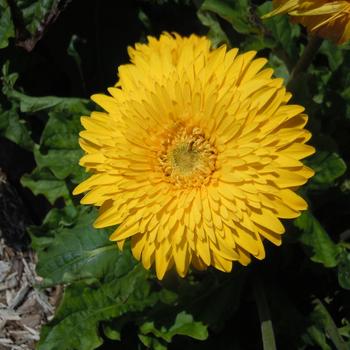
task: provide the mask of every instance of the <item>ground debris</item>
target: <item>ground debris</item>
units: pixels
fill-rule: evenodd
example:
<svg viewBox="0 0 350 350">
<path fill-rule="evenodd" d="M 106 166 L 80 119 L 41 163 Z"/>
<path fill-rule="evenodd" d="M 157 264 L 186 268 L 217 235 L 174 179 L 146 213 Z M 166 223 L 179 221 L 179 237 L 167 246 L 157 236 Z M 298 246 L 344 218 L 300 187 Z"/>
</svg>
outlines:
<svg viewBox="0 0 350 350">
<path fill-rule="evenodd" d="M 7 246 L 2 238 L 0 233 L 0 350 L 5 350 L 9 349 L 14 350 L 33 350 L 40 336 L 40 328 L 51 319 L 57 302 L 62 292 L 62 287 L 52 288 L 43 291 L 36 288 L 41 280 L 35 273 L 36 257 L 33 251 L 17 251 L 13 248 Z"/>
</svg>

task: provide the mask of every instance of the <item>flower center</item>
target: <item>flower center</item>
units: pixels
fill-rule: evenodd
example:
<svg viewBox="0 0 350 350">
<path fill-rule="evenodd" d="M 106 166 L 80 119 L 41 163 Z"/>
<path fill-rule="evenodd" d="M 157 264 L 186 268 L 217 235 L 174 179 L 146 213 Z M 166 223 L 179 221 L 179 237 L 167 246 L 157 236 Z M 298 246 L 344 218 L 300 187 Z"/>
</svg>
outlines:
<svg viewBox="0 0 350 350">
<path fill-rule="evenodd" d="M 206 138 L 204 133 L 200 128 L 194 127 L 186 127 L 182 125 L 176 125 L 165 134 L 161 143 L 162 147 L 158 155 L 158 159 L 165 177 L 166 181 L 172 183 L 178 187 L 197 187 L 210 182 L 210 175 L 214 172 L 217 155 L 216 148 Z"/>
</svg>

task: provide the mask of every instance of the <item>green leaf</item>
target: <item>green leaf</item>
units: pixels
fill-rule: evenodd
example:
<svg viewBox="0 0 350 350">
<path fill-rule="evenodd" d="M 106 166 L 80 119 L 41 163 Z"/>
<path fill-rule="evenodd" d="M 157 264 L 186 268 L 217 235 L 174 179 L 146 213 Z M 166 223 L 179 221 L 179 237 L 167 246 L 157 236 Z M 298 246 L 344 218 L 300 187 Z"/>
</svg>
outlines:
<svg viewBox="0 0 350 350">
<path fill-rule="evenodd" d="M 148 272 L 139 265 L 135 266 L 128 263 L 128 258 L 126 254 L 116 251 L 115 253 L 120 255 L 119 262 L 121 266 L 118 277 L 107 283 L 95 286 L 87 286 L 80 283 L 76 283 L 66 288 L 63 300 L 52 322 L 43 327 L 40 341 L 37 347 L 38 350 L 87 350 L 94 349 L 102 344 L 102 340 L 99 336 L 98 331 L 98 326 L 100 321 L 113 319 L 134 312 L 141 311 L 148 307 L 152 306 L 156 303 L 158 298 L 156 293 L 151 293 L 148 280 Z M 122 261 L 125 257 L 126 261 Z"/>
<path fill-rule="evenodd" d="M 34 149 L 34 155 L 39 169 L 47 167 L 50 169 L 57 179 L 62 180 L 66 178 L 71 174 L 76 181 L 74 182 L 79 182 L 86 176 L 84 171 L 79 165 L 79 159 L 82 157 L 83 153 L 80 149 L 67 149 L 51 150 L 45 155 L 39 152 L 39 146 L 37 145 Z M 65 136 L 61 134 L 62 138 Z"/>
<path fill-rule="evenodd" d="M 324 305 L 319 299 L 315 299 L 315 307 L 312 313 L 311 318 L 316 325 L 323 330 L 325 334 L 329 337 L 335 346 L 337 350 L 344 350 L 348 349 L 338 330 L 336 325 L 333 319 Z"/>
<path fill-rule="evenodd" d="M 11 85 L 8 85 L 3 88 L 4 93 L 8 98 L 19 102 L 21 112 L 28 113 L 36 113 L 36 112 L 49 110 L 51 111 L 68 113 L 71 115 L 79 114 L 78 115 L 90 114 L 90 109 L 91 103 L 87 100 L 78 98 L 64 97 L 49 96 L 39 97 L 29 96 L 18 91 L 14 89 Z"/>
<path fill-rule="evenodd" d="M 18 73 L 10 73 L 10 63 L 11 62 L 7 61 L 3 64 L 2 69 L 2 75 L 1 79 L 3 84 L 2 91 L 6 97 L 8 91 L 13 89 L 14 85 L 16 82 L 18 78 Z"/>
<path fill-rule="evenodd" d="M 165 342 L 151 336 L 147 336 L 142 334 L 138 334 L 138 336 L 142 343 L 148 348 L 155 350 L 167 350 L 167 345 L 163 344 Z"/>
<path fill-rule="evenodd" d="M 2 90 L 13 106 L 10 111 L 1 112 L 0 117 L 0 129 L 3 135 L 15 142 L 28 149 L 33 149 L 33 142 L 27 129 L 25 122 L 18 117 L 17 113 L 18 105 L 21 112 L 33 114 L 41 112 L 49 111 L 49 119 L 42 134 L 40 148 L 35 146 L 34 153 L 39 169 L 45 168 L 49 168 L 58 179 L 64 179 L 70 175 L 76 183 L 82 181 L 86 176 L 83 170 L 78 164 L 79 159 L 83 155 L 78 143 L 78 135 L 82 128 L 80 122 L 80 116 L 90 114 L 91 105 L 88 100 L 76 98 L 68 98 L 48 96 L 44 97 L 35 97 L 29 96 L 15 90 L 14 86 L 18 77 L 18 73 L 9 73 L 9 62 L 6 62 L 2 69 L 2 75 L 3 85 Z"/>
<path fill-rule="evenodd" d="M 322 350 L 333 350 L 327 342 L 326 336 L 323 330 L 313 325 L 312 325 L 307 328 L 307 329 L 305 333 L 302 337 L 303 341 L 308 345 L 318 346 L 317 347 Z"/>
<path fill-rule="evenodd" d="M 37 267 L 38 274 L 44 278 L 44 285 L 51 285 L 65 283 L 87 279 L 91 281 L 100 279 L 109 280 L 117 277 L 121 275 L 128 265 L 131 269 L 136 263 L 128 250 L 121 254 L 114 242 L 109 241 L 110 230 L 95 230 L 92 225 L 96 217 L 96 210 L 79 207 L 77 215 L 73 223 L 66 227 L 57 228 L 54 233 L 54 239 L 50 245 L 44 250 L 38 252 L 39 261 Z"/>
<path fill-rule="evenodd" d="M 55 233 L 63 228 L 69 227 L 73 225 L 76 221 L 79 212 L 79 207 L 75 207 L 71 205 L 68 205 L 61 209 L 55 208 L 51 209 L 40 226 L 29 226 L 28 231 L 31 236 L 31 244 L 33 248 L 39 253 L 39 251 L 47 248 L 51 244 L 55 237 Z"/>
<path fill-rule="evenodd" d="M 162 326 L 158 329 L 154 322 L 146 322 L 140 327 L 140 331 L 142 335 L 152 334 L 161 339 L 169 343 L 175 335 L 184 335 L 199 340 L 203 340 L 207 339 L 208 335 L 207 326 L 200 322 L 194 321 L 193 316 L 183 311 L 177 315 L 173 325 L 169 328 Z"/>
<path fill-rule="evenodd" d="M 228 44 L 226 45 L 230 46 L 230 43 L 228 38 L 226 34 L 222 29 L 219 23 L 215 17 L 215 15 L 207 11 L 199 10 L 197 13 L 198 18 L 200 19 L 201 23 L 209 28 L 207 35 L 212 43 L 212 47 L 216 48 L 223 44 Z"/>
<path fill-rule="evenodd" d="M 29 188 L 35 195 L 43 194 L 53 206 L 57 199 L 62 198 L 69 202 L 70 198 L 70 194 L 66 184 L 63 180 L 59 180 L 54 176 L 50 170 L 46 169 L 36 169 L 30 174 L 26 174 L 22 176 L 21 180 L 21 184 L 25 187 Z"/>
<path fill-rule="evenodd" d="M 41 137 L 40 148 L 37 145 L 34 149 L 34 155 L 39 169 L 44 168 L 49 168 L 57 179 L 64 180 L 70 175 L 75 183 L 81 182 L 86 176 L 86 174 L 83 168 L 79 166 L 79 160 L 83 154 L 78 143 L 79 136 L 78 135 L 81 129 L 80 118 L 76 114 L 72 117 L 62 112 L 51 112 L 49 119 L 45 127 Z"/>
<path fill-rule="evenodd" d="M 338 280 L 339 284 L 342 288 L 350 290 L 350 253 L 348 250 L 344 249 L 339 258 L 338 273 Z"/>
<path fill-rule="evenodd" d="M 336 44 L 329 40 L 324 40 L 320 49 L 320 53 L 324 54 L 327 57 L 329 65 L 332 71 L 334 71 L 343 63 L 344 59 L 343 51 L 340 46 Z"/>
<path fill-rule="evenodd" d="M 84 114 L 89 114 L 89 101 L 77 98 L 39 97 L 31 97 L 19 92 L 13 88 L 18 76 L 16 73 L 9 74 L 9 65 L 8 63 L 3 66 L 3 79 L 4 83 L 3 90 L 4 94 L 15 104 L 19 104 L 22 113 L 36 113 L 42 111 L 50 110 L 49 115 L 49 119 L 42 133 L 40 145 L 34 148 L 34 154 L 38 167 L 30 176 L 26 175 L 23 179 L 23 184 L 35 191 L 35 194 L 44 194 L 52 204 L 59 197 L 68 198 L 66 184 L 62 181 L 55 181 L 54 177 L 58 180 L 64 180 L 69 176 L 74 183 L 79 183 L 86 177 L 86 173 L 78 164 L 83 153 L 80 148 L 78 142 L 78 135 L 82 128 L 80 122 L 80 116 Z M 16 115 L 14 109 L 10 112 L 5 112 L 0 115 L 0 129 L 3 135 L 24 147 L 31 149 L 33 145 L 32 141 L 24 123 Z"/>
<path fill-rule="evenodd" d="M 22 94 L 18 92 L 13 94 L 20 102 L 20 108 L 22 112 L 31 113 L 46 110 L 53 110 L 57 112 L 68 112 L 72 115 L 77 114 L 79 115 L 90 114 L 90 110 L 91 102 L 87 100 L 78 98 L 64 97 L 47 96 L 43 97 L 34 97 Z"/>
<path fill-rule="evenodd" d="M 347 168 L 345 163 L 341 157 L 337 154 L 333 152 L 319 151 L 308 160 L 308 164 L 315 172 L 314 176 L 308 184 L 308 188 L 316 190 L 326 189 L 334 185 L 335 180 L 344 174 Z"/>
<path fill-rule="evenodd" d="M 271 54 L 269 58 L 268 65 L 272 67 L 274 70 L 274 74 L 276 77 L 284 79 L 286 82 L 290 78 L 290 74 L 286 65 L 285 62 L 275 55 Z"/>
<path fill-rule="evenodd" d="M 174 325 L 168 331 L 166 336 L 170 341 L 174 335 L 183 335 L 191 337 L 198 340 L 203 340 L 207 339 L 208 335 L 207 326 L 200 322 L 195 322 L 192 316 L 183 311 L 177 315 Z"/>
<path fill-rule="evenodd" d="M 314 309 L 310 315 L 310 320 L 311 324 L 306 330 L 302 337 L 304 341 L 307 345 L 315 346 L 323 350 L 330 350 L 334 348 L 329 345 L 329 340 L 332 342 L 337 350 L 344 350 L 348 349 L 348 345 L 347 345 L 342 337 L 341 333 L 344 332 L 344 329 L 338 329 L 332 317 L 323 303 L 320 299 L 315 299 L 313 303 L 315 304 Z"/>
<path fill-rule="evenodd" d="M 253 50 L 259 51 L 267 48 L 271 49 L 276 47 L 276 45 L 275 41 L 272 37 L 265 35 L 261 33 L 257 35 L 251 35 L 246 38 L 244 42 L 242 42 L 241 46 L 240 46 L 242 50 L 246 51 Z"/>
<path fill-rule="evenodd" d="M 11 11 L 9 6 L 6 0 L 0 0 L 0 49 L 5 48 L 7 47 L 9 43 L 9 39 L 14 37 L 15 35 L 15 31 L 11 16 Z"/>
<path fill-rule="evenodd" d="M 114 321 L 110 321 L 109 323 L 105 322 L 103 325 L 103 331 L 106 337 L 107 337 L 112 340 L 116 340 L 120 341 L 121 339 L 121 331 L 122 327 L 124 324 L 123 323 L 119 323 Z"/>
<path fill-rule="evenodd" d="M 34 144 L 31 138 L 31 133 L 28 128 L 27 124 L 24 120 L 20 118 L 18 111 L 18 103 L 14 102 L 11 107 L 5 110 L 0 106 L 0 134 L 10 140 L 27 150 L 32 150 Z M 3 84 L 2 90 L 4 94 L 8 89 L 12 89 L 18 77 L 18 73 L 9 73 L 9 61 L 6 61 L 2 67 L 2 75 L 0 80 Z M 1 0 L 0 1 L 0 8 L 1 6 Z"/>
<path fill-rule="evenodd" d="M 0 106 L 0 135 L 8 139 L 17 144 L 23 148 L 28 150 L 32 150 L 34 142 L 31 138 L 31 134 L 25 121 L 20 118 L 15 107 L 9 110 L 1 110 Z"/>
<path fill-rule="evenodd" d="M 310 211 L 307 211 L 294 221 L 295 225 L 302 231 L 302 236 L 301 234 L 300 240 L 305 246 L 311 249 L 312 253 L 311 260 L 318 263 L 322 263 L 326 267 L 333 267 L 337 266 L 340 249 L 332 240 L 316 218 L 312 214 Z"/>
<path fill-rule="evenodd" d="M 339 333 L 342 337 L 349 338 L 350 338 L 350 323 L 348 321 L 344 321 L 345 325 L 342 327 L 338 328 Z"/>
<path fill-rule="evenodd" d="M 249 8 L 250 8 L 248 0 L 205 0 L 200 8 L 201 11 L 209 11 L 214 13 L 229 22 L 238 33 L 246 34 L 257 31 L 252 25 L 249 20 Z"/>
<path fill-rule="evenodd" d="M 75 149 L 79 148 L 78 139 L 78 134 L 82 128 L 79 116 L 67 116 L 60 112 L 54 112 L 50 113 L 50 117 L 46 125 L 41 137 L 41 146 L 45 149 Z"/>
</svg>

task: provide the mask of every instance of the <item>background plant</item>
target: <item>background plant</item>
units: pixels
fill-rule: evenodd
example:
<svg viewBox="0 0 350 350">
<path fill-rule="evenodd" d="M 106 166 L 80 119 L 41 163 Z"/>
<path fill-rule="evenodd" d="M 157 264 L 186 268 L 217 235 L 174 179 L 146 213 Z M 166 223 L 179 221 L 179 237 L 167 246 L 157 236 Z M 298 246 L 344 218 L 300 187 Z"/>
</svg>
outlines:
<svg viewBox="0 0 350 350">
<path fill-rule="evenodd" d="M 273 8 L 270 1 L 237 0 L 173 1 L 42 1 L 0 1 L 0 62 L 1 66 L 0 127 L 3 168 L 27 205 L 33 224 L 28 229 L 33 247 L 38 254 L 37 273 L 45 279 L 38 289 L 60 284 L 65 285 L 65 293 L 53 320 L 43 328 L 38 349 L 144 349 L 246 349 L 271 348 L 273 342 L 269 336 L 273 327 L 277 349 L 347 349 L 350 345 L 350 247 L 349 243 L 350 181 L 347 169 L 350 158 L 350 60 L 349 43 L 338 47 L 328 41 L 323 42 L 317 55 L 308 69 L 291 78 L 291 74 L 308 40 L 304 30 L 290 23 L 287 16 L 278 16 L 262 22 L 259 18 Z M 264 261 L 252 263 L 248 268 L 236 267 L 230 275 L 216 271 L 194 272 L 184 280 L 173 275 L 160 282 L 134 260 L 128 251 L 120 253 L 108 239 L 108 230 L 94 230 L 90 225 L 97 213 L 92 209 L 81 207 L 70 191 L 87 175 L 78 165 L 81 152 L 78 146 L 79 119 L 81 115 L 88 115 L 94 107 L 88 99 L 90 94 L 102 91 L 116 81 L 116 67 L 127 61 L 126 46 L 145 40 L 147 35 L 159 35 L 163 30 L 176 31 L 184 35 L 192 33 L 208 34 L 215 47 L 224 44 L 244 50 L 259 50 L 259 56 L 268 57 L 276 76 L 283 77 L 294 94 L 293 101 L 305 106 L 310 118 L 308 127 L 313 133 L 312 143 L 318 151 L 307 162 L 317 173 L 303 191 L 310 204 L 310 210 L 289 225 L 280 249 L 267 245 L 269 251 Z M 263 330 L 265 343 L 260 339 Z"/>
</svg>

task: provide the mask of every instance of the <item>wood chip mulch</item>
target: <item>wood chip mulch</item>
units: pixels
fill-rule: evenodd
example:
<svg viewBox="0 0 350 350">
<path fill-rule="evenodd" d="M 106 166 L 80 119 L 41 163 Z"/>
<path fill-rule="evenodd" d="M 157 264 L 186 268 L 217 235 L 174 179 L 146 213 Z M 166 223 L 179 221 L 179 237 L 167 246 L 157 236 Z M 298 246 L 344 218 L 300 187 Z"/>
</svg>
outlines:
<svg viewBox="0 0 350 350">
<path fill-rule="evenodd" d="M 36 262 L 36 257 L 32 250 L 22 251 L 18 251 L 6 245 L 2 238 L 0 230 L 0 350 L 32 350 L 39 339 L 40 330 L 41 326 L 52 319 L 55 307 L 59 301 L 62 291 L 60 287 L 53 288 L 42 290 L 38 288 L 41 280 L 36 274 L 35 270 Z"/>
</svg>

